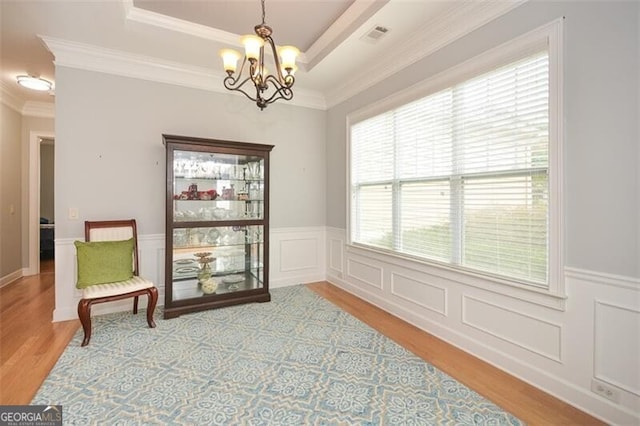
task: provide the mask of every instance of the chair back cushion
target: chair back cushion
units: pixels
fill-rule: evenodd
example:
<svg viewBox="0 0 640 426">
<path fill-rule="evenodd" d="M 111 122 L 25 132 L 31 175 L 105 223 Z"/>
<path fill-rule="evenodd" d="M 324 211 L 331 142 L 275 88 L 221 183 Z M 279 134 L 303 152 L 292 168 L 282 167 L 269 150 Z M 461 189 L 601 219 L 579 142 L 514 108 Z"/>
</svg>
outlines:
<svg viewBox="0 0 640 426">
<path fill-rule="evenodd" d="M 92 285 L 109 283 L 128 280 L 133 277 L 133 266 L 132 259 L 134 247 L 134 239 L 130 238 L 123 240 L 91 241 L 87 242 L 77 241 L 74 242 L 77 252 L 77 263 L 78 277 L 76 285 L 77 288 L 85 288 Z"/>
<path fill-rule="evenodd" d="M 126 240 L 134 237 L 133 232 L 133 228 L 130 226 L 124 226 L 120 227 L 105 227 L 91 228 L 89 237 L 88 241 L 105 241 L 122 240 Z"/>
</svg>

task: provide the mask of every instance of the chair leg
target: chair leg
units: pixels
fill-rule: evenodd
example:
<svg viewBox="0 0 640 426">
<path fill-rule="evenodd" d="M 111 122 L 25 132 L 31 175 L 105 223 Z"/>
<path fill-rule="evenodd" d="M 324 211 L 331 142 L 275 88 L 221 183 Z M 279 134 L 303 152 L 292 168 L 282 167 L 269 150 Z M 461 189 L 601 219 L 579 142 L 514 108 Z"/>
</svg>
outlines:
<svg viewBox="0 0 640 426">
<path fill-rule="evenodd" d="M 83 347 L 89 344 L 91 336 L 91 299 L 81 299 L 78 304 L 78 315 L 83 328 L 84 333 L 84 337 L 83 341 L 81 345 Z"/>
<path fill-rule="evenodd" d="M 153 318 L 154 311 L 157 303 L 158 295 L 158 291 L 156 287 L 152 287 L 148 289 L 148 294 L 147 317 L 147 321 L 150 328 L 156 328 L 156 325 Z"/>
<path fill-rule="evenodd" d="M 137 296 L 135 296 L 134 299 L 133 313 L 134 315 L 138 313 L 138 301 L 139 297 Z"/>
</svg>

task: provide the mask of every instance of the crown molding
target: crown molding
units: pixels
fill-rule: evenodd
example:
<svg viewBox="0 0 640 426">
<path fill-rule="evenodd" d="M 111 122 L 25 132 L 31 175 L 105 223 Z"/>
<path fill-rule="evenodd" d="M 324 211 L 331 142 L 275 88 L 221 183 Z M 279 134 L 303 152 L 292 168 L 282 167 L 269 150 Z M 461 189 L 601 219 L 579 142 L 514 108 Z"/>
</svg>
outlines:
<svg viewBox="0 0 640 426">
<path fill-rule="evenodd" d="M 196 23 L 187 21 L 136 7 L 132 0 L 122 0 L 125 14 L 125 19 L 131 21 L 163 28 L 168 30 L 181 32 L 190 35 L 209 40 L 217 41 L 223 43 L 241 46 L 238 35 Z"/>
<path fill-rule="evenodd" d="M 368 0 L 355 0 L 340 17 L 334 21 L 331 25 L 309 48 L 305 53 L 305 58 L 307 65 L 307 71 L 309 71 L 317 65 L 333 50 L 349 36 L 356 29 L 364 22 L 372 16 L 391 0 L 380 0 L 376 1 Z"/>
<path fill-rule="evenodd" d="M 4 82 L 0 81 L 0 102 L 5 105 L 17 112 L 22 114 L 22 110 L 25 102 L 18 94 L 8 88 Z"/>
<path fill-rule="evenodd" d="M 39 36 L 54 55 L 56 68 L 60 66 L 121 76 L 204 90 L 213 92 L 243 96 L 242 94 L 226 90 L 221 82 L 226 74 L 203 67 L 192 66 L 148 56 L 138 55 L 116 50 L 45 36 Z M 326 104 L 323 96 L 318 92 L 301 89 L 295 91 L 295 98 L 289 104 L 316 109 L 326 109 Z"/>
<path fill-rule="evenodd" d="M 400 47 L 389 52 L 384 62 L 365 67 L 365 71 L 354 76 L 343 84 L 330 91 L 326 96 L 327 107 L 330 108 L 360 93 L 398 72 L 493 20 L 503 15 L 529 0 L 512 0 L 506 1 L 466 2 L 449 10 L 445 15 L 425 24 L 422 28 L 407 39 Z"/>
<path fill-rule="evenodd" d="M 26 101 L 22 110 L 22 115 L 24 116 L 44 118 L 55 118 L 55 105 L 54 103 L 34 101 Z"/>
<path fill-rule="evenodd" d="M 125 14 L 125 19 L 134 22 L 141 23 L 161 28 L 172 31 L 180 32 L 185 34 L 233 46 L 238 49 L 243 50 L 244 48 L 240 41 L 241 36 L 236 34 L 177 18 L 172 17 L 137 7 L 133 4 L 133 0 L 122 0 Z M 306 64 L 307 60 L 305 55 L 302 51 L 297 60 L 300 64 Z M 265 50 L 267 55 L 272 55 L 272 52 Z"/>
<path fill-rule="evenodd" d="M 325 95 L 317 91 L 308 90 L 298 87 L 293 98 L 288 104 L 309 108 L 325 110 L 350 98 L 391 76 L 401 70 L 526 2 L 527 0 L 465 2 L 449 10 L 447 14 L 425 25 L 398 48 L 389 52 L 384 62 L 364 67 L 365 71 L 354 76 L 343 84 Z M 55 65 L 98 72 L 233 95 L 244 96 L 240 93 L 227 91 L 221 83 L 226 75 L 221 71 L 159 59 L 46 36 L 39 36 L 55 57 Z M 134 7 L 133 0 L 122 0 L 127 19 L 230 44 L 237 44 L 237 35 L 184 21 Z M 337 23 L 332 36 L 328 35 L 324 45 L 312 46 L 309 51 L 315 56 L 322 55 L 329 42 L 355 18 L 347 22 Z M 363 8 L 367 1 L 362 0 L 357 3 L 358 8 Z"/>
</svg>

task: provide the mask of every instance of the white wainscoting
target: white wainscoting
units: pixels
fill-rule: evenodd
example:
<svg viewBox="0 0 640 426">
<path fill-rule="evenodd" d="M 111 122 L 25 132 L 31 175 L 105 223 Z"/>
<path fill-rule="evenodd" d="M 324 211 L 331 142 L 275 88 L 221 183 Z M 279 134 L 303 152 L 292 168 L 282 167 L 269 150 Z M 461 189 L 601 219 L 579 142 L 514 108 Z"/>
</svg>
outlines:
<svg viewBox="0 0 640 426">
<path fill-rule="evenodd" d="M 325 280 L 326 262 L 325 227 L 306 227 L 304 228 L 279 228 L 270 230 L 270 287 L 274 288 Z M 76 239 L 71 239 L 56 239 L 56 306 L 53 317 L 54 321 L 63 321 L 77 318 L 77 305 L 82 293 L 74 287 L 77 276 L 75 247 L 73 243 Z M 164 292 L 165 238 L 163 233 L 152 235 L 140 235 L 138 239 L 140 274 L 156 283 L 159 291 L 159 305 L 164 305 Z M 131 301 L 125 300 L 93 306 L 92 311 L 95 315 L 126 310 L 131 308 Z M 147 302 L 144 297 L 139 302 L 143 308 Z"/>
<path fill-rule="evenodd" d="M 561 362 L 561 336 L 562 326 L 548 322 L 543 319 L 523 314 L 515 310 L 503 307 L 491 302 L 467 295 L 463 295 L 462 302 L 462 322 L 485 333 L 555 361 Z"/>
<path fill-rule="evenodd" d="M 55 239 L 55 307 L 53 315 L 53 322 L 77 319 L 77 304 L 81 297 L 81 292 L 75 286 L 77 278 L 76 255 L 74 240 L 85 240 L 81 237 L 68 239 Z M 139 264 L 140 275 L 154 282 L 158 288 L 159 294 L 158 305 L 164 305 L 164 234 L 154 234 L 152 235 L 138 235 L 138 242 Z M 132 309 L 132 300 L 123 300 L 109 303 L 95 305 L 92 309 L 92 315 L 98 315 Z M 139 306 L 144 308 L 147 302 L 146 297 L 142 296 L 139 301 Z"/>
<path fill-rule="evenodd" d="M 594 377 L 601 381 L 640 397 L 640 311 L 637 306 L 632 308 L 627 302 L 622 305 L 595 300 L 595 332 Z"/>
<path fill-rule="evenodd" d="M 321 281 L 325 280 L 326 258 L 326 236 L 324 227 L 306 227 L 302 228 L 270 228 L 270 251 L 269 284 L 271 288 L 275 288 L 306 283 Z"/>
<path fill-rule="evenodd" d="M 568 297 L 559 304 L 550 303 L 534 294 L 529 302 L 524 292 L 508 296 L 489 285 L 485 289 L 481 283 L 459 278 L 449 270 L 422 263 L 390 256 L 346 245 L 346 233 L 343 229 L 327 228 L 327 280 L 332 283 L 448 342 L 502 369 L 611 424 L 640 425 L 640 284 L 640 280 L 569 268 L 565 268 L 565 281 Z M 612 402 L 592 392 L 591 385 L 594 380 L 604 383 L 618 393 L 618 403 Z"/>
</svg>

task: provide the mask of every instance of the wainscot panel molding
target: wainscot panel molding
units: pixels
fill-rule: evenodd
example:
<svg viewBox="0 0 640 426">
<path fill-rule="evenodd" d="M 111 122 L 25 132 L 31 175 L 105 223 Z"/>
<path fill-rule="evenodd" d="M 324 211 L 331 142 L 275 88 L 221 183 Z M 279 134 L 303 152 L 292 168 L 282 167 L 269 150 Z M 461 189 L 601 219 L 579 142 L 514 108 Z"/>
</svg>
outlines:
<svg viewBox="0 0 640 426">
<path fill-rule="evenodd" d="M 328 238 L 329 252 L 329 261 L 327 267 L 328 271 L 332 274 L 342 278 L 343 270 L 342 259 L 343 261 L 343 243 L 342 239 L 334 238 Z"/>
<path fill-rule="evenodd" d="M 625 303 L 624 305 L 608 303 L 600 300 L 595 300 L 595 332 L 594 377 L 600 381 L 640 397 L 640 310 L 636 307 L 631 307 Z"/>
<path fill-rule="evenodd" d="M 383 269 L 369 260 L 363 257 L 351 256 L 347 258 L 347 277 L 359 281 L 364 284 L 379 289 L 383 289 Z"/>
<path fill-rule="evenodd" d="M 462 322 L 468 326 L 473 327 L 490 335 L 557 362 L 561 362 L 561 342 L 562 326 L 551 323 L 543 319 L 523 314 L 517 311 L 505 308 L 496 304 L 467 295 L 463 295 L 462 302 Z"/>
<path fill-rule="evenodd" d="M 565 276 L 573 278 L 578 280 L 587 281 L 602 285 L 607 285 L 633 290 L 640 291 L 640 278 L 629 277 L 586 270 L 576 268 L 566 267 L 565 270 Z"/>
<path fill-rule="evenodd" d="M 270 228 L 270 249 L 269 284 L 270 288 L 275 288 L 325 280 L 326 256 L 326 232 L 324 227 L 301 227 L 297 228 Z"/>
<path fill-rule="evenodd" d="M 346 230 L 327 227 L 327 281 L 523 380 L 611 424 L 629 425 L 640 424 L 640 367 L 637 361 L 640 357 L 640 285 L 637 279 L 572 268 L 564 268 L 567 296 L 560 307 L 531 293 L 531 301 L 521 294 L 502 294 L 491 286 L 483 287 L 483 282 L 458 278 L 454 273 L 422 263 L 348 245 Z M 617 402 L 603 398 L 591 390 L 593 383 L 603 383 L 616 392 Z M 355 274 L 350 269 L 356 264 L 368 267 Z M 374 276 L 382 279 L 379 288 Z"/>
<path fill-rule="evenodd" d="M 447 290 L 445 286 L 431 284 L 422 280 L 418 280 L 397 272 L 391 272 L 391 293 L 398 297 L 447 317 Z M 427 279 L 426 281 L 434 282 Z"/>
<path fill-rule="evenodd" d="M 75 286 L 77 279 L 77 269 L 76 250 L 73 243 L 77 240 L 85 241 L 83 237 L 73 238 L 55 239 L 55 306 L 53 317 L 53 322 L 77 319 L 77 306 L 82 294 Z M 140 275 L 154 282 L 159 291 L 158 306 L 164 305 L 164 276 L 158 274 L 164 270 L 164 234 L 138 235 L 138 247 Z M 92 315 L 100 315 L 108 313 L 118 312 L 132 309 L 132 300 L 123 300 L 97 305 L 92 308 Z M 147 301 L 145 297 L 141 297 L 139 301 L 139 307 L 145 309 Z"/>
</svg>

